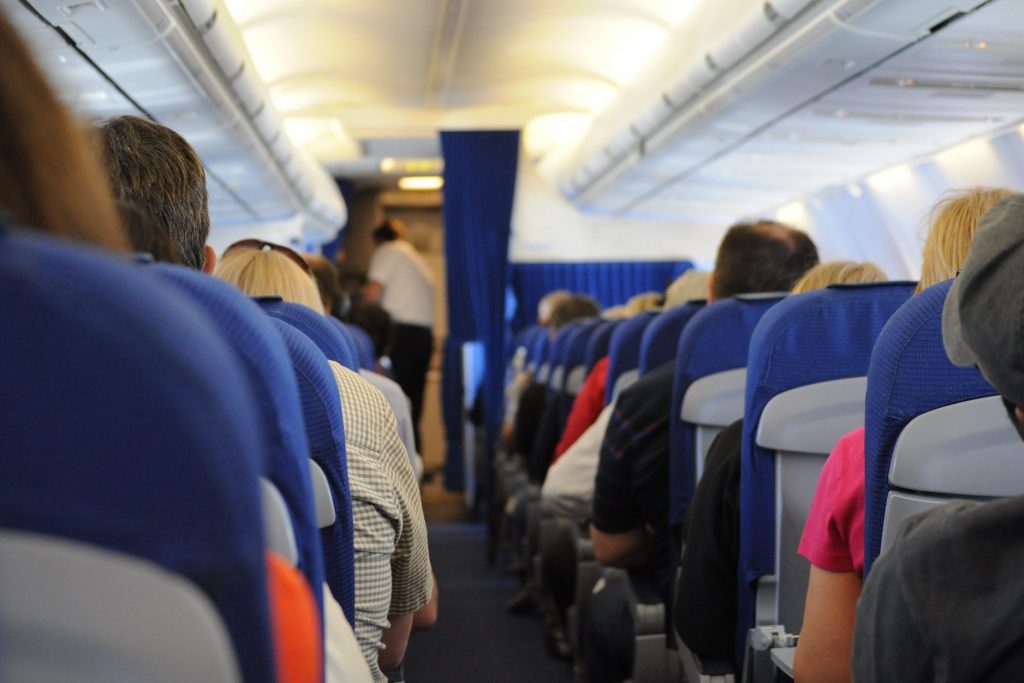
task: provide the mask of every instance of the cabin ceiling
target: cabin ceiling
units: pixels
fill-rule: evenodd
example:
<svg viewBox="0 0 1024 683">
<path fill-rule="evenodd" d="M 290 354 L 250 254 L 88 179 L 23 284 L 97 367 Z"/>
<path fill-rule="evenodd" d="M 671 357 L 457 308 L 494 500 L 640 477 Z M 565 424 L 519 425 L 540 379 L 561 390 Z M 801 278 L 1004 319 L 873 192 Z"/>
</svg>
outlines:
<svg viewBox="0 0 1024 683">
<path fill-rule="evenodd" d="M 333 0 L 227 0 L 227 4 L 292 139 L 341 175 L 378 176 L 383 159 L 439 159 L 436 131 L 444 129 L 525 128 L 534 153 L 585 132 L 594 114 L 603 109 L 696 4 L 694 0 Z"/>
</svg>

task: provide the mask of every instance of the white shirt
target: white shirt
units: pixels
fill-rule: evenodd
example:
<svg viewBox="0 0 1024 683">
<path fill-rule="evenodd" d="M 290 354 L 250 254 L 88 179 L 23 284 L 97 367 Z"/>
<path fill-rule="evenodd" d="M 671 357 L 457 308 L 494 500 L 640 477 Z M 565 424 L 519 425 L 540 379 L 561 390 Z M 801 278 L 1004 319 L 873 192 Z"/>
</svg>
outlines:
<svg viewBox="0 0 1024 683">
<path fill-rule="evenodd" d="M 410 242 L 399 239 L 380 244 L 375 250 L 370 263 L 368 279 L 381 285 L 383 289 L 381 304 L 397 323 L 427 327 L 432 327 L 434 320 L 434 277 L 429 267 Z"/>
<path fill-rule="evenodd" d="M 382 393 L 389 403 L 396 418 L 398 435 L 408 452 L 410 463 L 418 481 L 422 479 L 423 469 L 422 459 L 416 449 L 414 428 L 411 413 L 411 403 L 400 387 L 396 382 L 385 376 L 366 369 L 360 369 L 359 374 Z"/>
<path fill-rule="evenodd" d="M 323 589 L 325 640 L 325 683 L 371 683 L 373 679 L 361 652 L 359 644 L 350 625 L 347 621 L 340 606 L 334 598 L 325 582 Z"/>
<path fill-rule="evenodd" d="M 550 467 L 541 490 L 542 500 L 546 508 L 574 516 L 589 514 L 593 498 L 602 442 L 614 408 L 614 402 L 604 408 L 595 421 Z"/>
</svg>

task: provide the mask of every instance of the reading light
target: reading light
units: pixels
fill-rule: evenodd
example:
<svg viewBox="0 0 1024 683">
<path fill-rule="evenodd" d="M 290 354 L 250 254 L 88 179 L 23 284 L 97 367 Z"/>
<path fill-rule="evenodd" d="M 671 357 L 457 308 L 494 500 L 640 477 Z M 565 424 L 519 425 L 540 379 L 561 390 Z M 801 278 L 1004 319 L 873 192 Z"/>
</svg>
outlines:
<svg viewBox="0 0 1024 683">
<path fill-rule="evenodd" d="M 423 190 L 438 190 L 443 187 L 444 181 L 441 176 L 408 176 L 398 179 L 398 185 L 399 189 L 416 191 Z"/>
</svg>

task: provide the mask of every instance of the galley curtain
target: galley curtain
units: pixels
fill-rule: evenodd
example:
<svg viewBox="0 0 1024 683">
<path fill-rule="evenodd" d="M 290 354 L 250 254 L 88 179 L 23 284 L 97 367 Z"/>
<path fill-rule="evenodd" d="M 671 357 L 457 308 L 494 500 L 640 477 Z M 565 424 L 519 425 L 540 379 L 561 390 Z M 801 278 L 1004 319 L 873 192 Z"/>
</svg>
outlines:
<svg viewBox="0 0 1024 683">
<path fill-rule="evenodd" d="M 548 292 L 559 289 L 564 289 L 592 296 L 601 304 L 602 308 L 624 303 L 633 295 L 647 291 L 663 291 L 677 277 L 694 266 L 690 261 L 650 261 L 643 262 L 518 263 L 510 264 L 510 274 L 513 291 L 517 302 L 515 319 L 511 322 L 513 329 L 518 330 L 535 322 L 538 301 Z"/>
<path fill-rule="evenodd" d="M 503 375 L 506 353 L 506 330 L 505 307 L 508 272 L 508 247 L 519 146 L 519 131 L 441 132 L 442 149 L 445 165 L 444 184 L 445 244 L 449 335 L 446 344 L 443 394 L 447 443 L 445 487 L 455 490 L 463 488 L 462 399 L 462 373 L 455 370 L 456 349 L 466 342 L 479 341 L 484 345 L 486 368 L 481 388 L 486 442 L 488 450 L 497 437 L 500 426 L 503 398 Z"/>
</svg>

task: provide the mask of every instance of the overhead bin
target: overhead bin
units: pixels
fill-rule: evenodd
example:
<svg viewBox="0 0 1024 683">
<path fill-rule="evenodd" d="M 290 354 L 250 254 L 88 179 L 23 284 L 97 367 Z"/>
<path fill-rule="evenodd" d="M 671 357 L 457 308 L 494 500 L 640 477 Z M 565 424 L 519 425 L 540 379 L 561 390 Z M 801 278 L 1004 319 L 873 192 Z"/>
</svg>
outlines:
<svg viewBox="0 0 1024 683">
<path fill-rule="evenodd" d="M 724 38 L 699 55 L 680 61 L 674 36 L 644 69 L 661 77 L 646 76 L 642 88 L 624 88 L 619 98 L 600 115 L 564 171 L 560 185 L 568 198 L 580 208 L 618 214 L 627 213 L 666 187 L 688 177 L 727 154 L 747 138 L 914 43 L 951 18 L 985 3 L 978 0 L 780 0 L 751 7 L 730 24 Z M 695 148 L 700 153 L 668 174 L 650 169 L 649 158 L 663 159 L 668 146 L 690 158 Z M 633 164 L 644 171 L 644 181 L 632 182 L 629 193 L 614 182 Z M 622 146 L 627 131 L 635 136 L 629 146 Z M 589 172 L 581 176 L 573 171 L 585 164 Z M 772 205 L 751 208 L 763 211 Z"/>
<path fill-rule="evenodd" d="M 181 0 L 180 4 L 154 0 L 133 0 L 113 3 L 96 1 L 71 3 L 66 0 L 28 0 L 42 19 L 65 34 L 94 70 L 129 98 L 137 111 L 179 131 L 198 152 L 210 177 L 212 218 L 215 224 L 277 221 L 300 216 L 307 239 L 332 239 L 344 224 L 347 214 L 339 190 L 323 168 L 308 156 L 301 154 L 282 131 L 282 124 L 224 5 L 215 0 Z"/>
</svg>

